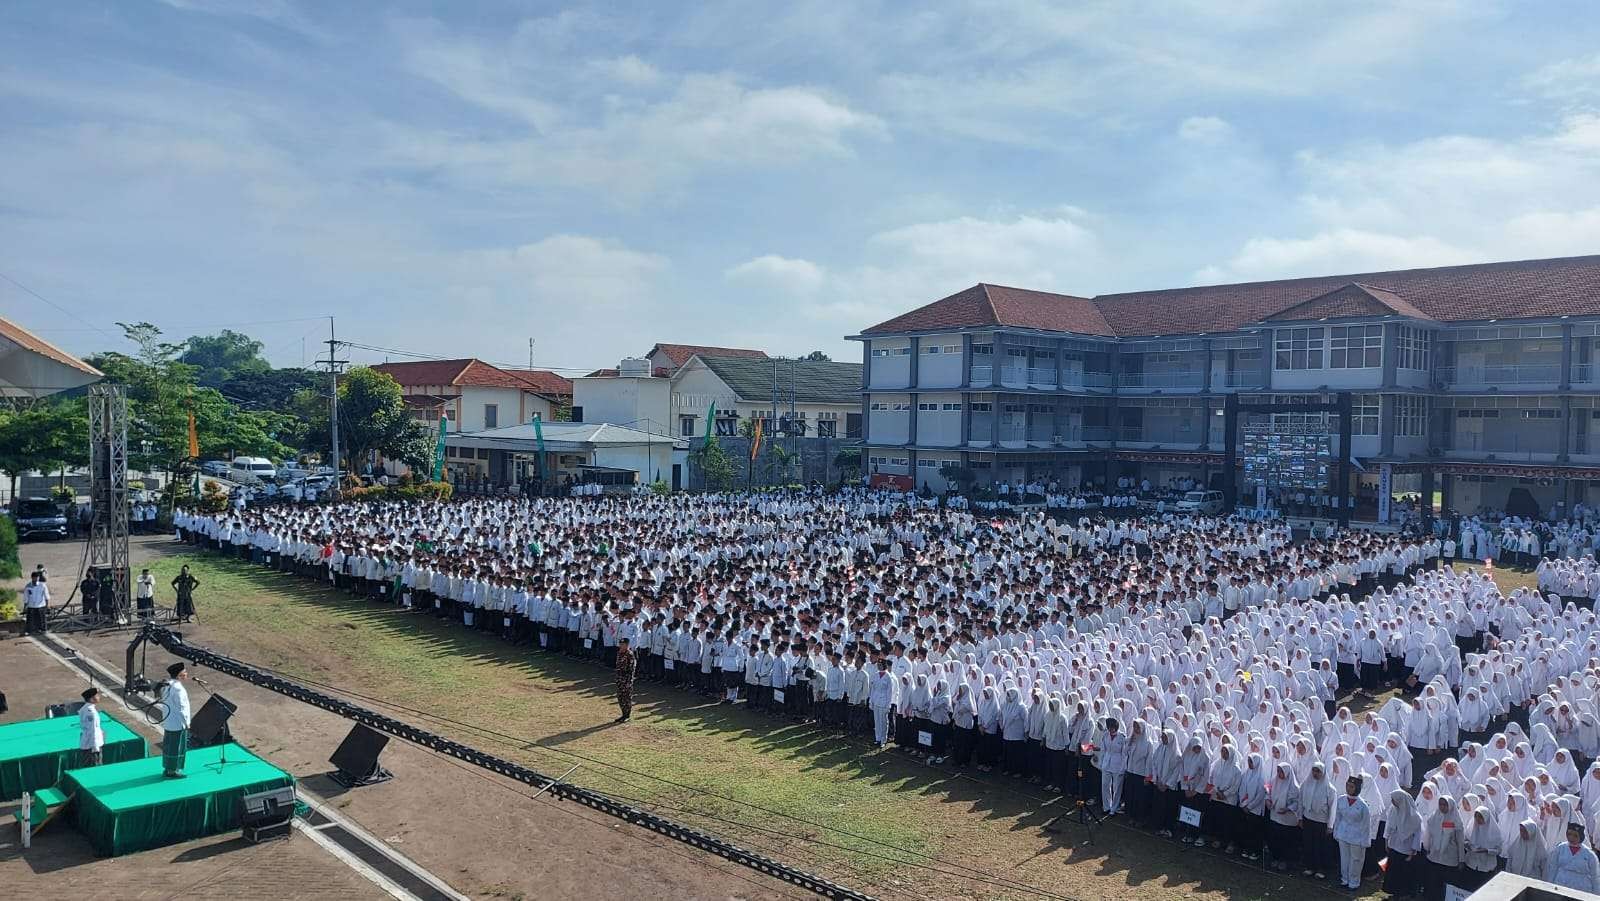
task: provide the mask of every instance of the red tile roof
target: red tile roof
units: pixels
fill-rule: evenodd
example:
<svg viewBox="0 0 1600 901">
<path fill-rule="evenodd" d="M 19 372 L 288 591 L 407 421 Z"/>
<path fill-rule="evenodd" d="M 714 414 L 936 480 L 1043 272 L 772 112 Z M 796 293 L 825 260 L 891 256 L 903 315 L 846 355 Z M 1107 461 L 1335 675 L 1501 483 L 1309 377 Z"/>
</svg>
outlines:
<svg viewBox="0 0 1600 901">
<path fill-rule="evenodd" d="M 1075 332 L 1094 335 L 1112 335 L 1109 324 L 1091 299 L 980 283 L 972 287 L 864 330 L 863 334 L 880 334 L 968 327 L 1001 326 Z"/>
<path fill-rule="evenodd" d="M 520 377 L 536 391 L 543 394 L 570 397 L 573 393 L 573 385 L 571 380 L 556 373 L 547 370 L 527 369 L 512 369 L 508 371 Z"/>
<path fill-rule="evenodd" d="M 671 360 L 674 368 L 683 366 L 691 357 L 698 355 L 766 358 L 767 354 L 762 350 L 730 348 L 696 345 L 664 343 L 658 343 L 644 356 L 648 357 L 658 352 L 662 353 Z"/>
<path fill-rule="evenodd" d="M 559 379 L 565 386 L 564 394 L 571 395 L 571 382 L 551 373 L 539 371 L 520 371 L 503 369 L 474 358 L 449 360 L 374 364 L 373 369 L 389 374 L 403 387 L 436 385 L 467 386 L 520 389 L 543 394 L 555 393 L 553 387 L 560 387 L 552 379 Z"/>
<path fill-rule="evenodd" d="M 1325 319 L 1386 316 L 1397 315 L 1426 320 L 1432 318 L 1394 293 L 1384 289 L 1350 282 L 1325 294 L 1292 306 L 1265 318 L 1269 321 L 1305 321 Z"/>
<path fill-rule="evenodd" d="M 1090 299 L 979 285 L 863 330 L 863 335 L 1004 325 L 1114 336 L 1145 336 L 1230 331 L 1281 317 L 1301 306 L 1293 315 L 1306 316 L 1308 310 L 1323 310 L 1315 318 L 1339 315 L 1400 315 L 1447 322 L 1600 314 L 1600 255 L 1355 274 L 1100 295 Z"/>
</svg>

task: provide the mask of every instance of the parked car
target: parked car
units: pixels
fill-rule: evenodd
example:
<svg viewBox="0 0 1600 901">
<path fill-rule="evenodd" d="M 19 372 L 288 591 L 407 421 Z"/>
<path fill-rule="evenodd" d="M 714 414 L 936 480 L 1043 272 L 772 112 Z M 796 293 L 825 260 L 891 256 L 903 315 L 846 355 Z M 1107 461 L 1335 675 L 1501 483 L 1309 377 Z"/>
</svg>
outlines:
<svg viewBox="0 0 1600 901">
<path fill-rule="evenodd" d="M 1202 515 L 1215 515 L 1223 512 L 1224 502 L 1224 497 L 1221 491 L 1211 490 L 1187 491 L 1182 499 L 1177 502 L 1175 508 L 1178 512 Z"/>
<path fill-rule="evenodd" d="M 201 470 L 204 475 L 216 477 L 229 477 L 232 466 L 229 461 L 217 460 L 203 462 L 201 466 Z"/>
<path fill-rule="evenodd" d="M 241 456 L 234 459 L 230 472 L 230 476 L 246 484 L 254 484 L 249 479 L 265 482 L 274 480 L 276 473 L 276 468 L 268 458 Z"/>
<path fill-rule="evenodd" d="M 64 539 L 68 536 L 68 520 L 57 504 L 49 499 L 36 497 L 21 499 L 16 506 L 15 523 L 19 540 L 26 540 L 33 537 L 45 537 Z"/>
<path fill-rule="evenodd" d="M 280 484 L 285 484 L 303 479 L 311 474 L 309 470 L 292 464 L 285 464 L 276 470 L 275 479 Z"/>
</svg>

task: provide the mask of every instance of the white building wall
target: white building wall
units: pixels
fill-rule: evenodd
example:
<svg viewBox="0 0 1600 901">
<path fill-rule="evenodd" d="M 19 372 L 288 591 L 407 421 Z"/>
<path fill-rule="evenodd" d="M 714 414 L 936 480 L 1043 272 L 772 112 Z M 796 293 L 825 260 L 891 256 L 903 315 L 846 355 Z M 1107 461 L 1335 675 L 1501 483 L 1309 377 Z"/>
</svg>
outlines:
<svg viewBox="0 0 1600 901">
<path fill-rule="evenodd" d="M 639 473 L 639 483 L 648 484 L 659 478 L 670 483 L 673 458 L 672 442 L 665 439 L 653 445 L 621 446 L 598 446 L 593 455 L 594 465 L 630 470 Z"/>
<path fill-rule="evenodd" d="M 497 422 L 495 428 L 521 424 L 519 418 L 524 391 L 513 388 L 494 388 L 474 386 L 466 386 L 461 389 L 458 405 L 457 423 L 461 431 L 477 431 L 488 427 L 485 422 L 485 404 L 497 405 Z"/>
<path fill-rule="evenodd" d="M 963 383 L 962 360 L 963 343 L 961 334 L 945 334 L 941 335 L 929 335 L 921 337 L 918 371 L 918 388 L 935 388 L 958 387 Z"/>
<path fill-rule="evenodd" d="M 910 340 L 906 338 L 871 339 L 868 343 L 869 388 L 905 388 L 910 386 Z"/>
<path fill-rule="evenodd" d="M 941 492 L 947 489 L 949 483 L 940 472 L 941 468 L 947 465 L 959 465 L 959 456 L 919 451 L 915 484 L 918 489 L 925 487 L 934 492 Z"/>
<path fill-rule="evenodd" d="M 676 419 L 672 416 L 670 381 L 662 378 L 616 377 L 587 377 L 574 380 L 574 406 L 582 407 L 584 422 L 616 424 L 654 433 L 676 435 Z"/>
<path fill-rule="evenodd" d="M 908 409 L 910 402 L 910 394 L 874 393 L 870 395 L 868 435 L 873 443 L 902 444 L 909 440 L 910 413 Z M 881 407 L 875 410 L 870 407 Z"/>
<path fill-rule="evenodd" d="M 918 395 L 917 427 L 917 445 L 955 446 L 959 443 L 962 418 L 962 396 L 958 393 L 926 392 Z"/>
</svg>

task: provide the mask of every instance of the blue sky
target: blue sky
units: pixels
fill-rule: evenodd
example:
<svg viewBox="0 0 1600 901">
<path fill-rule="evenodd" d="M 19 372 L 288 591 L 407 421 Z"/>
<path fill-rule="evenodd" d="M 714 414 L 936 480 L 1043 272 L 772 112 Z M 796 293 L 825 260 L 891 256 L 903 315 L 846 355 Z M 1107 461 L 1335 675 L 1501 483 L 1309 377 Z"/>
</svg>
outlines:
<svg viewBox="0 0 1600 901">
<path fill-rule="evenodd" d="M 910 3 L 298 3 L 293 0 L 13 0 L 0 8 L 0 271 L 45 299 L 0 279 L 0 309 L 74 352 L 117 346 L 115 321 L 152 320 L 177 338 L 229 325 L 262 338 L 275 362 L 296 365 L 326 334 L 314 317 L 334 315 L 342 338 L 423 353 L 525 363 L 532 336 L 538 365 L 591 369 L 664 340 L 859 355 L 841 336 L 981 280 L 1079 294 L 1262 278 L 1600 252 L 1600 20 L 1588 3 L 983 2 Z"/>
</svg>

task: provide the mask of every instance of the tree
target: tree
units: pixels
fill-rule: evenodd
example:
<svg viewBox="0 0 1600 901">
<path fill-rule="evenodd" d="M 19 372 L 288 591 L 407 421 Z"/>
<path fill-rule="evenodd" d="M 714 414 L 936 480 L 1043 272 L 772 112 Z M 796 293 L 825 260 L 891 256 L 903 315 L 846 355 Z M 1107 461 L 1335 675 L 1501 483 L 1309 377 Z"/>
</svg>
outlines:
<svg viewBox="0 0 1600 901">
<path fill-rule="evenodd" d="M 977 473 L 969 467 L 953 463 L 946 463 L 939 468 L 940 474 L 946 479 L 948 483 L 964 493 L 971 490 L 977 479 Z"/>
<path fill-rule="evenodd" d="M 214 336 L 192 336 L 184 343 L 179 362 L 196 368 L 196 384 L 218 389 L 238 375 L 246 373 L 260 374 L 271 370 L 271 366 L 261 355 L 264 344 L 243 334 L 226 329 Z"/>
<path fill-rule="evenodd" d="M 822 351 L 815 350 L 800 358 L 801 361 L 812 362 L 832 362 L 831 357 Z"/>
<path fill-rule="evenodd" d="M 0 471 L 6 472 L 10 478 L 11 496 L 16 496 L 17 481 L 23 472 L 36 471 L 44 473 L 72 467 L 86 466 L 89 461 L 88 415 L 85 400 L 78 398 L 45 402 L 8 414 L 0 423 Z"/>
<path fill-rule="evenodd" d="M 706 486 L 717 491 L 726 491 L 733 486 L 736 474 L 733 462 L 722 448 L 716 438 L 713 437 L 692 454 L 692 458 L 696 461 L 704 476 Z"/>
<path fill-rule="evenodd" d="M 858 472 L 861 466 L 862 452 L 861 447 L 846 447 L 838 451 L 833 460 L 835 467 L 846 473 Z"/>
<path fill-rule="evenodd" d="M 417 440 L 414 422 L 404 408 L 400 386 L 390 375 L 367 367 L 354 368 L 342 378 L 338 387 L 340 439 L 349 470 L 354 472 L 375 450 L 395 459 L 401 459 L 408 453 L 407 442 Z"/>
</svg>

